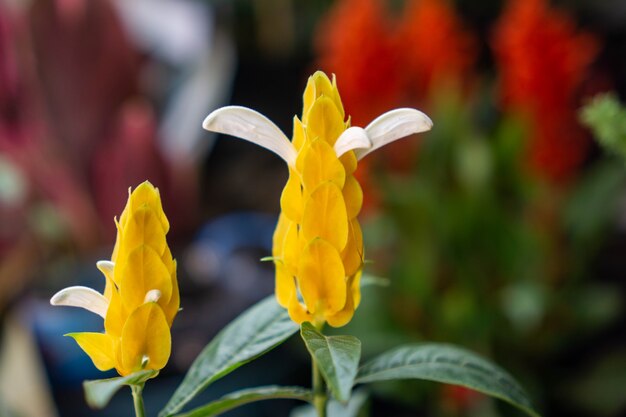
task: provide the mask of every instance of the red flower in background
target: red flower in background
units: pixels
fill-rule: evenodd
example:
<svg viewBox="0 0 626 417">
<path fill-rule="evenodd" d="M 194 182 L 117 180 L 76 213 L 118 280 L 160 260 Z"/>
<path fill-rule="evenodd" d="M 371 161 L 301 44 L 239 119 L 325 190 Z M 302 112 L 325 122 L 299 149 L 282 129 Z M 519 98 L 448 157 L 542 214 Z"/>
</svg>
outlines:
<svg viewBox="0 0 626 417">
<path fill-rule="evenodd" d="M 505 108 L 523 113 L 530 119 L 532 138 L 529 147 L 530 162 L 533 169 L 544 177 L 555 182 L 563 182 L 573 176 L 585 157 L 588 141 L 576 118 L 577 94 L 586 75 L 586 70 L 597 53 L 597 42 L 590 34 L 577 32 L 574 22 L 566 15 L 549 7 L 545 0 L 512 0 L 496 26 L 493 47 L 501 79 L 500 96 Z"/>
<path fill-rule="evenodd" d="M 465 415 L 470 413 L 480 402 L 485 400 L 485 395 L 478 392 L 462 386 L 459 386 L 444 384 L 441 390 L 442 402 L 442 406 L 454 415 Z"/>
<path fill-rule="evenodd" d="M 398 19 L 391 19 L 384 1 L 377 0 L 344 0 L 337 2 L 318 27 L 317 48 L 319 54 L 318 67 L 338 75 L 340 91 L 347 113 L 351 115 L 356 125 L 366 125 L 377 115 L 400 104 L 415 105 L 426 104 L 429 93 L 442 82 L 460 83 L 467 78 L 467 72 L 473 66 L 476 56 L 474 36 L 465 30 L 454 10 L 445 0 L 410 0 L 406 2 L 404 11 Z"/>
<path fill-rule="evenodd" d="M 392 29 L 392 23 L 384 4 L 379 0 L 344 0 L 336 3 L 320 24 L 317 31 L 318 66 L 324 71 L 335 74 L 339 81 L 339 90 L 346 112 L 350 117 L 354 125 L 365 126 L 380 114 L 395 107 L 401 98 L 401 87 L 399 72 L 399 54 L 395 47 Z M 369 190 L 365 193 L 364 210 L 377 205 L 379 199 L 370 177 L 372 156 L 360 163 L 357 175 L 362 187 Z"/>
<path fill-rule="evenodd" d="M 317 48 L 319 52 L 318 66 L 324 71 L 336 74 L 343 103 L 347 114 L 351 115 L 353 124 L 363 126 L 367 124 L 380 114 L 396 106 L 400 98 L 401 86 L 398 77 L 398 54 L 393 45 L 392 27 L 387 11 L 380 0 L 344 0 L 337 3 L 323 20 L 318 28 Z"/>
<path fill-rule="evenodd" d="M 468 76 L 476 60 L 476 40 L 473 34 L 464 29 L 462 21 L 447 0 L 407 0 L 394 36 L 397 53 L 402 59 L 399 73 L 404 93 L 404 105 L 429 110 L 434 93 L 443 88 L 466 88 L 473 77 Z M 388 160 L 388 165 L 395 173 L 406 173 L 414 166 L 419 148 L 419 141 L 403 141 L 393 146 L 383 149 L 382 157 Z"/>
<path fill-rule="evenodd" d="M 335 73 L 339 81 L 339 89 L 346 111 L 352 118 L 354 125 L 365 126 L 377 115 L 392 108 L 404 105 L 421 108 L 428 107 L 430 95 L 442 82 L 462 87 L 476 58 L 474 37 L 463 29 L 462 25 L 453 8 L 444 0 L 410 0 L 405 5 L 406 9 L 400 18 L 392 21 L 386 7 L 387 2 L 376 0 L 342 0 L 337 3 L 318 27 L 318 66 L 325 71 Z M 373 164 L 383 163 L 386 168 L 396 172 L 406 172 L 413 166 L 417 152 L 417 142 L 405 141 L 384 149 L 375 157 L 369 157 L 360 164 L 357 175 L 363 188 L 367 188 L 365 209 L 374 205 L 378 199 L 376 190 L 371 184 L 370 176 Z"/>
<path fill-rule="evenodd" d="M 476 59 L 476 40 L 472 33 L 465 30 L 461 21 L 454 10 L 446 0 L 412 0 L 407 2 L 405 11 L 397 33 L 397 46 L 403 57 L 402 74 L 405 83 L 412 88 L 413 99 L 420 103 L 429 97 L 432 91 L 444 83 L 451 83 L 455 86 L 459 86 L 468 79 L 467 74 L 472 68 Z"/>
</svg>

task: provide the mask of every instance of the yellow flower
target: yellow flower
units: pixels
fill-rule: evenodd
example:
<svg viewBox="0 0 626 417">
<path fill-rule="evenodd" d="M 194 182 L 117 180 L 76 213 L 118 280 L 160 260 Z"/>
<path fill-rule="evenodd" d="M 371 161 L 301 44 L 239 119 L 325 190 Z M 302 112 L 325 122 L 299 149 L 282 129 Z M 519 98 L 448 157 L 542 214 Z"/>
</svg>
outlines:
<svg viewBox="0 0 626 417">
<path fill-rule="evenodd" d="M 303 96 L 304 104 L 302 118 L 294 117 L 293 137 L 291 142 L 271 121 L 249 108 L 230 106 L 216 110 L 205 119 L 203 127 L 208 130 L 237 136 L 272 150 L 288 164 L 289 178 L 281 196 L 281 212 L 273 239 L 273 256 L 276 268 L 276 295 L 278 303 L 287 309 L 293 321 L 300 323 L 309 321 L 319 325 L 326 322 L 335 327 L 343 326 L 350 321 L 360 301 L 360 279 L 363 262 L 363 239 L 357 216 L 361 209 L 363 194 L 358 182 L 354 176 L 358 161 L 372 151 L 408 135 L 429 130 L 432 126 L 431 120 L 419 110 L 405 108 L 393 110 L 380 116 L 365 128 L 350 127 L 350 119 L 346 118 L 334 76 L 332 82 L 323 72 L 316 72 L 309 80 Z"/>
<path fill-rule="evenodd" d="M 159 190 L 146 181 L 130 192 L 128 201 L 119 221 L 115 221 L 117 228 L 117 238 L 111 261 L 98 261 L 97 266 L 104 275 L 106 283 L 103 295 L 88 287 L 73 286 L 63 289 L 52 297 L 51 304 L 84 308 L 101 316 L 104 320 L 104 333 L 83 332 L 69 334 L 90 357 L 97 368 L 104 371 L 114 368 L 123 376 L 141 370 L 160 370 L 165 366 L 170 356 L 171 346 L 170 328 L 179 308 L 180 301 L 176 275 L 176 266 L 166 241 L 169 223 L 162 209 Z"/>
</svg>

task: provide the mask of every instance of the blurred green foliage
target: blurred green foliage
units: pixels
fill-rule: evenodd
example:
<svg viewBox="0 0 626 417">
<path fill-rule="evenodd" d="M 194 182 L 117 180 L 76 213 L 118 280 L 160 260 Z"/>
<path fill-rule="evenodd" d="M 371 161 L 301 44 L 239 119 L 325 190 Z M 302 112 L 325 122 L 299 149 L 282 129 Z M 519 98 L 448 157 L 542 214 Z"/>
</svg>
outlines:
<svg viewBox="0 0 626 417">
<path fill-rule="evenodd" d="M 504 115 L 481 103 L 466 103 L 453 93 L 439 93 L 433 99 L 429 113 L 436 122 L 433 131 L 421 137 L 415 165 L 408 172 L 394 173 L 387 168 L 376 171 L 377 188 L 383 192 L 383 209 L 365 222 L 366 256 L 377 261 L 367 269 L 390 279 L 389 289 L 367 289 L 359 312 L 348 331 L 363 338 L 364 356 L 404 341 L 429 340 L 458 343 L 491 356 L 532 389 L 534 397 L 545 403 L 554 402 L 554 385 L 590 383 L 587 378 L 598 378 L 597 373 L 572 375 L 544 364 L 560 360 L 576 344 L 599 333 L 617 320 L 622 309 L 623 299 L 612 283 L 599 276 L 593 266 L 617 217 L 622 190 L 626 183 L 626 171 L 618 161 L 604 158 L 594 162 L 579 180 L 566 186 L 547 183 L 529 172 L 527 161 L 523 158 L 527 134 L 523 122 L 514 115 Z M 430 411 L 434 415 L 510 415 L 508 410 L 500 414 L 483 398 L 460 399 L 445 389 L 433 396 L 434 387 L 405 383 L 381 388 L 378 393 Z M 615 396 L 607 409 L 620 409 Z M 583 407 L 584 396 L 571 402 Z M 480 118 L 485 111 L 497 117 Z"/>
<path fill-rule="evenodd" d="M 626 108 L 620 104 L 619 100 L 614 93 L 605 93 L 597 96 L 591 101 L 581 110 L 580 115 L 582 122 L 592 129 L 595 137 L 603 147 L 625 159 L 626 157 Z"/>
<path fill-rule="evenodd" d="M 562 395 L 566 398 L 571 398 L 584 410 L 597 416 L 618 416 L 626 407 L 626 396 L 624 396 L 624 387 L 626 383 L 626 351 L 613 351 L 598 358 L 597 362 L 588 367 L 579 375 L 565 385 Z"/>
</svg>

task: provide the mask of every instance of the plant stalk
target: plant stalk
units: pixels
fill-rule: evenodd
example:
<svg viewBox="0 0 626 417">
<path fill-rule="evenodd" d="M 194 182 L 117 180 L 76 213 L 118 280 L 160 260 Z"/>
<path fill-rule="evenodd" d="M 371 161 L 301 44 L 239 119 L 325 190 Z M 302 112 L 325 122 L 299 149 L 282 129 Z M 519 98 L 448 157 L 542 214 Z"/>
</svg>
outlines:
<svg viewBox="0 0 626 417">
<path fill-rule="evenodd" d="M 312 367 L 313 389 L 313 404 L 317 412 L 318 417 L 327 417 L 327 406 L 328 398 L 327 394 L 326 385 L 315 359 L 312 357 Z"/>
<path fill-rule="evenodd" d="M 142 398 L 143 385 L 131 385 L 135 413 L 136 417 L 145 417 L 145 413 L 143 397 Z"/>
</svg>

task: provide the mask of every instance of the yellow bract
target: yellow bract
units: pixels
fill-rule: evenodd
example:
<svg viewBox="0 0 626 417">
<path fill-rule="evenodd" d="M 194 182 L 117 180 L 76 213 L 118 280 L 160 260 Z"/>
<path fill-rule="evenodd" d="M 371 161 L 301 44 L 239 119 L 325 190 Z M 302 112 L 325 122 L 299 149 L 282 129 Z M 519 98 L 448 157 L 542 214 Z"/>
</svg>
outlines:
<svg viewBox="0 0 626 417">
<path fill-rule="evenodd" d="M 308 320 L 318 325 L 326 322 L 335 327 L 343 326 L 350 321 L 360 300 L 359 282 L 363 261 L 363 247 L 361 231 L 356 218 L 361 209 L 363 196 L 359 183 L 353 176 L 357 163 L 354 152 L 350 151 L 338 157 L 333 147 L 338 138 L 348 127 L 335 79 L 331 81 L 323 72 L 316 72 L 309 80 L 303 97 L 304 101 L 302 120 L 294 118 L 294 134 L 292 142 L 297 152 L 295 166 L 291 166 L 289 178 L 281 197 L 281 214 L 274 235 L 273 254 L 276 266 L 276 295 L 278 302 L 288 310 L 291 318 L 298 324 Z"/>
<path fill-rule="evenodd" d="M 90 357 L 97 368 L 104 371 L 114 368 L 123 376 L 144 369 L 161 370 L 168 361 L 171 349 L 170 327 L 179 309 L 180 300 L 176 276 L 176 264 L 167 245 L 165 237 L 169 229 L 169 223 L 163 211 L 158 190 L 146 181 L 137 187 L 130 195 L 125 208 L 117 224 L 117 238 L 111 261 L 113 265 L 109 268 L 101 267 L 106 279 L 104 295 L 108 303 L 104 325 L 105 333 L 78 333 L 70 334 Z"/>
</svg>

